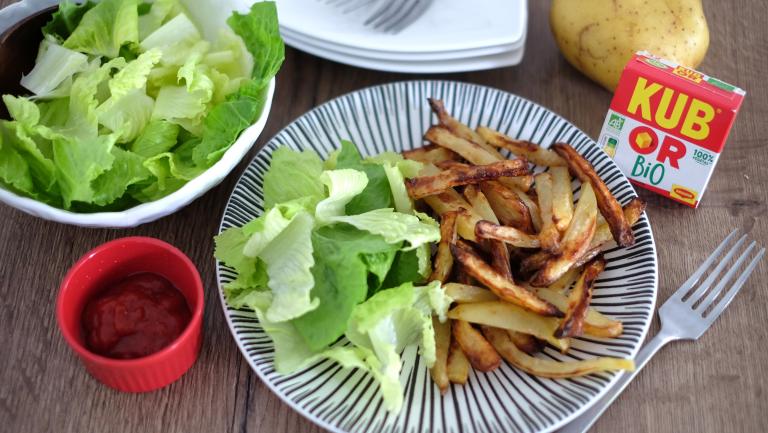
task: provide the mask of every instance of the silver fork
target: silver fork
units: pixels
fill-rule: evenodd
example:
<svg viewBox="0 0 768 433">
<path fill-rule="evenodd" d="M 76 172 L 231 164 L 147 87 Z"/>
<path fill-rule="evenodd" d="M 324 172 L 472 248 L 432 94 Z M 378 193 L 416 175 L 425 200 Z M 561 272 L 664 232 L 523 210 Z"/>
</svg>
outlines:
<svg viewBox="0 0 768 433">
<path fill-rule="evenodd" d="M 635 359 L 636 369 L 632 372 L 623 374 L 615 385 L 605 395 L 586 411 L 561 429 L 559 433 L 581 433 L 587 431 L 646 364 L 655 353 L 669 342 L 679 340 L 698 340 L 729 304 L 744 284 L 765 253 L 765 248 L 761 248 L 732 285 L 730 283 L 756 246 L 756 242 L 752 241 L 733 264 L 724 276 L 719 276 L 748 239 L 744 234 L 724 255 L 715 268 L 701 284 L 697 284 L 707 270 L 711 268 L 726 249 L 729 241 L 737 235 L 738 229 L 732 232 L 694 273 L 660 308 L 658 312 L 661 322 L 661 328 L 658 334 L 641 349 Z M 717 282 L 716 286 L 710 289 Z M 715 301 L 722 294 L 721 298 Z"/>
<path fill-rule="evenodd" d="M 364 8 L 369 9 L 373 9 L 373 11 L 364 22 L 364 25 L 385 33 L 398 33 L 407 27 L 424 14 L 434 0 L 325 0 L 325 3 L 334 6 L 341 8 L 343 13 L 352 13 Z"/>
</svg>

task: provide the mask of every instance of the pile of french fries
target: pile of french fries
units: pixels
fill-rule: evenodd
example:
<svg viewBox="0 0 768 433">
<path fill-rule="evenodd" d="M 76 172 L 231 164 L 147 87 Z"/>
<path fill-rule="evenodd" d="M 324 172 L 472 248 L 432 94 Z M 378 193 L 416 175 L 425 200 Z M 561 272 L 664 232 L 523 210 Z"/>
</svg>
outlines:
<svg viewBox="0 0 768 433">
<path fill-rule="evenodd" d="M 441 240 L 438 245 L 430 281 L 439 280 L 455 303 L 444 323 L 434 318 L 437 360 L 431 370 L 431 376 L 443 393 L 451 383 L 465 384 L 471 367 L 485 373 L 499 367 L 502 360 L 530 374 L 552 378 L 567 378 L 608 370 L 630 370 L 634 368 L 633 360 L 605 357 L 569 362 L 562 362 L 533 356 L 547 343 L 566 354 L 573 338 L 583 335 L 613 339 L 623 333 L 622 323 L 607 317 L 590 307 L 594 282 L 606 266 L 601 250 L 616 245 L 627 247 L 635 243 L 631 227 L 644 211 L 645 203 L 637 197 L 622 208 L 590 164 L 568 144 L 556 143 L 550 150 L 529 142 L 517 140 L 483 126 L 474 130 L 449 115 L 440 100 L 429 99 L 430 105 L 439 122 L 425 133 L 426 146 L 403 152 L 403 157 L 425 163 L 419 176 L 405 181 L 409 194 L 423 210 L 432 212 L 440 220 Z M 571 174 L 581 182 L 581 195 L 574 206 Z M 500 149 L 511 151 L 517 159 L 508 159 L 499 154 Z M 545 171 L 534 175 L 530 165 L 549 167 Z"/>
</svg>

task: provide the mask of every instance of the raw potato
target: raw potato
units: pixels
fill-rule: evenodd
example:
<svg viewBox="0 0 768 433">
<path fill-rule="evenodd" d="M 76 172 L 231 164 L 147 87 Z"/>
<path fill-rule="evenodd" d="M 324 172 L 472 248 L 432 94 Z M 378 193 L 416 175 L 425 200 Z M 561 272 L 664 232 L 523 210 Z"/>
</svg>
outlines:
<svg viewBox="0 0 768 433">
<path fill-rule="evenodd" d="M 550 12 L 550 24 L 557 44 L 568 62 L 592 79 L 612 91 L 616 88 L 623 68 L 635 52 L 644 50 L 663 58 L 694 68 L 700 64 L 706 53 L 709 43 L 709 34 L 706 20 L 700 0 L 553 0 Z"/>
</svg>

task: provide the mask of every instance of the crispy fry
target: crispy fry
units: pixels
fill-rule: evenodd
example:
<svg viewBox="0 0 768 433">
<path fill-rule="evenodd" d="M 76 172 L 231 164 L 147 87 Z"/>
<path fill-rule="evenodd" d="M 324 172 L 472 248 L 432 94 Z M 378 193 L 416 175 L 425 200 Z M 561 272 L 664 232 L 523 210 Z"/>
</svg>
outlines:
<svg viewBox="0 0 768 433">
<path fill-rule="evenodd" d="M 531 282 L 533 286 L 542 287 L 553 283 L 572 267 L 581 256 L 588 250 L 595 232 L 597 208 L 595 195 L 589 183 L 582 186 L 582 194 L 576 207 L 572 221 L 562 240 L 562 251 L 560 256 L 550 258 L 534 277 Z"/>
<path fill-rule="evenodd" d="M 486 220 L 481 220 L 476 223 L 475 230 L 475 237 L 498 240 L 520 248 L 540 248 L 540 241 L 538 237 L 523 232 L 513 227 L 498 225 Z"/>
<path fill-rule="evenodd" d="M 539 239 L 543 250 L 554 254 L 558 252 L 560 247 L 560 233 L 555 223 L 553 215 L 553 207 L 552 178 L 550 173 L 541 173 L 536 176 L 536 191 L 538 195 L 539 207 L 541 214 L 541 229 L 539 233 Z"/>
<path fill-rule="evenodd" d="M 451 273 L 453 264 L 453 257 L 450 248 L 450 244 L 456 242 L 456 223 L 458 215 L 458 211 L 450 211 L 443 214 L 440 223 L 440 227 L 441 239 L 438 245 L 437 253 L 434 262 L 434 268 L 432 273 L 429 278 L 429 281 L 439 281 L 442 283 L 446 282 Z"/>
<path fill-rule="evenodd" d="M 623 327 L 622 322 L 608 318 L 593 308 L 589 307 L 587 311 L 584 324 L 584 334 L 605 338 L 614 338 L 620 336 L 623 331 Z M 539 288 L 536 293 L 543 299 L 545 299 L 557 307 L 562 311 L 567 311 L 568 307 L 568 297 L 555 289 L 547 288 Z"/>
<path fill-rule="evenodd" d="M 430 176 L 421 176 L 405 180 L 406 187 L 410 196 L 415 199 L 421 198 L 438 193 L 452 187 L 483 182 L 489 180 L 494 180 L 504 176 L 510 177 L 528 173 L 527 164 L 522 160 L 503 160 L 491 164 L 449 168 L 436 175 Z"/>
<path fill-rule="evenodd" d="M 455 211 L 459 212 L 457 223 L 457 231 L 458 235 L 467 240 L 476 241 L 474 230 L 476 222 L 480 220 L 480 216 L 476 214 L 468 203 L 463 199 L 459 193 L 451 188 L 436 195 L 425 197 L 424 200 L 437 214 L 442 215 L 450 211 Z"/>
<path fill-rule="evenodd" d="M 565 316 L 557 330 L 555 336 L 559 338 L 580 336 L 583 332 L 584 324 L 592 294 L 594 283 L 598 276 L 605 269 L 605 261 L 600 255 L 598 257 L 585 266 L 584 270 L 568 298 L 568 307 Z"/>
<path fill-rule="evenodd" d="M 463 242 L 459 241 L 450 247 L 455 258 L 464 265 L 464 269 L 503 300 L 516 304 L 539 314 L 547 316 L 562 316 L 562 314 L 556 307 L 545 301 L 537 297 L 530 291 L 515 284 L 494 270 L 478 256 L 470 246 Z"/>
<path fill-rule="evenodd" d="M 607 223 L 596 228 L 594 236 L 586 253 L 576 261 L 575 266 L 580 266 L 595 257 L 608 244 L 614 242 Z M 543 267 L 552 256 L 544 251 L 540 251 L 529 256 L 522 261 L 520 267 L 521 272 L 526 273 L 531 273 Z M 630 225 L 634 225 L 641 215 L 645 208 L 646 204 L 642 199 L 635 197 L 624 208 L 624 213 Z"/>
<path fill-rule="evenodd" d="M 424 138 L 431 143 L 447 148 L 458 154 L 472 164 L 481 165 L 490 164 L 504 158 L 496 157 L 490 153 L 480 145 L 472 141 L 460 137 L 451 132 L 448 128 L 441 126 L 432 126 L 426 132 Z"/>
<path fill-rule="evenodd" d="M 533 230 L 537 233 L 541 231 L 542 222 L 538 205 L 527 193 L 518 189 L 513 187 L 511 190 L 516 193 L 519 198 L 528 209 L 532 225 Z"/>
<path fill-rule="evenodd" d="M 485 194 L 494 212 L 501 224 L 514 227 L 529 233 L 533 233 L 533 225 L 529 209 L 516 193 L 511 189 L 506 187 L 500 183 L 495 181 L 490 181 L 480 184 L 482 192 Z"/>
<path fill-rule="evenodd" d="M 552 207 L 553 219 L 559 231 L 564 232 L 570 224 L 571 219 L 573 215 L 573 197 L 571 185 L 571 177 L 566 167 L 551 167 L 550 172 L 552 179 Z"/>
<path fill-rule="evenodd" d="M 545 317 L 529 311 L 516 305 L 501 301 L 494 301 L 490 302 L 472 303 L 461 304 L 448 311 L 448 317 L 457 320 L 462 320 L 472 323 L 510 330 L 531 335 L 548 342 L 562 351 L 567 351 L 570 344 L 569 339 L 558 339 L 553 335 L 559 324 L 559 320 L 553 317 Z"/>
<path fill-rule="evenodd" d="M 579 266 L 575 266 L 572 268 L 557 280 L 554 283 L 550 284 L 547 288 L 558 292 L 563 293 L 569 289 L 579 277 L 581 273 L 581 270 Z"/>
<path fill-rule="evenodd" d="M 476 369 L 483 372 L 491 371 L 499 366 L 501 361 L 500 357 L 480 332 L 473 328 L 468 322 L 460 320 L 453 320 L 452 327 L 453 336 L 458 343 L 469 360 L 470 364 Z"/>
<path fill-rule="evenodd" d="M 509 330 L 505 330 L 508 336 L 517 348 L 531 355 L 541 351 L 544 345 L 542 341 L 531 335 Z M 480 326 L 483 330 L 490 327 Z"/>
<path fill-rule="evenodd" d="M 456 340 L 452 338 L 450 343 L 446 369 L 447 369 L 447 375 L 451 383 L 458 384 L 465 384 L 468 378 L 470 366 L 469 361 Z"/>
<path fill-rule="evenodd" d="M 505 243 L 495 240 L 487 240 L 490 244 L 491 265 L 493 269 L 510 282 L 514 282 L 514 276 L 512 272 L 508 247 Z"/>
<path fill-rule="evenodd" d="M 441 125 L 447 128 L 457 136 L 476 143 L 493 156 L 498 159 L 504 159 L 493 146 L 491 146 L 476 132 L 450 115 L 446 110 L 443 101 L 431 98 L 427 98 L 432 111 L 436 114 Z"/>
<path fill-rule="evenodd" d="M 644 211 L 646 206 L 645 201 L 638 197 L 634 197 L 623 209 L 623 212 L 628 223 L 631 227 L 637 222 Z M 613 240 L 609 225 L 606 223 L 599 225 L 596 230 L 591 247 L 592 248 L 600 246 Z"/>
<path fill-rule="evenodd" d="M 488 239 L 490 254 L 491 252 L 492 265 L 498 272 L 509 280 L 514 281 L 514 278 L 511 267 L 509 249 L 503 242 L 495 240 Z M 464 191 L 464 195 L 478 214 L 483 218 L 494 223 L 498 223 L 498 220 L 485 196 L 476 185 L 468 185 Z"/>
<path fill-rule="evenodd" d="M 633 360 L 607 357 L 602 357 L 586 360 L 565 362 L 536 358 L 525 353 L 516 346 L 502 330 L 490 330 L 490 332 L 484 333 L 487 339 L 504 359 L 514 366 L 530 374 L 543 377 L 554 378 L 566 378 L 582 376 L 602 371 L 621 370 L 633 371 L 635 367 Z"/>
<path fill-rule="evenodd" d="M 401 153 L 404 158 L 421 162 L 426 164 L 427 163 L 437 164 L 444 161 L 453 160 L 457 160 L 460 158 L 458 154 L 446 148 L 432 144 L 413 149 L 404 151 Z"/>
<path fill-rule="evenodd" d="M 454 302 L 459 303 L 487 302 L 488 301 L 498 300 L 498 297 L 494 293 L 487 289 L 472 285 L 451 282 L 445 284 L 443 287 L 447 296 L 453 299 Z"/>
<path fill-rule="evenodd" d="M 435 315 L 432 319 L 435 338 L 435 363 L 430 369 L 430 375 L 442 393 L 445 393 L 449 384 L 449 380 L 447 370 L 447 363 L 451 337 L 451 325 L 449 319 L 441 323 Z"/>
<path fill-rule="evenodd" d="M 522 176 L 512 177 L 508 177 L 500 178 L 499 182 L 508 187 L 513 189 L 527 193 L 531 188 L 534 182 L 534 175 L 524 175 Z"/>
<path fill-rule="evenodd" d="M 456 283 L 464 285 L 476 285 L 477 281 L 470 275 L 466 271 L 463 265 L 459 262 L 454 262 L 454 279 Z"/>
<path fill-rule="evenodd" d="M 537 165 L 548 166 L 566 166 L 566 161 L 553 151 L 541 147 L 533 143 L 526 141 L 514 139 L 499 132 L 486 127 L 477 127 L 477 133 L 491 145 L 500 148 L 506 149 L 518 156 L 524 157 L 531 162 Z"/>
<path fill-rule="evenodd" d="M 590 184 L 594 190 L 597 199 L 597 203 L 601 213 L 606 218 L 612 234 L 618 245 L 624 247 L 628 247 L 634 244 L 634 235 L 621 207 L 615 198 L 602 180 L 595 171 L 591 164 L 574 149 L 570 145 L 563 143 L 556 143 L 552 147 L 561 157 L 567 161 L 570 170 L 585 184 Z"/>
<path fill-rule="evenodd" d="M 491 207 L 491 206 L 486 197 L 480 189 L 478 185 L 471 184 L 464 187 L 463 195 L 475 211 L 481 218 L 498 224 L 498 220 Z"/>
</svg>

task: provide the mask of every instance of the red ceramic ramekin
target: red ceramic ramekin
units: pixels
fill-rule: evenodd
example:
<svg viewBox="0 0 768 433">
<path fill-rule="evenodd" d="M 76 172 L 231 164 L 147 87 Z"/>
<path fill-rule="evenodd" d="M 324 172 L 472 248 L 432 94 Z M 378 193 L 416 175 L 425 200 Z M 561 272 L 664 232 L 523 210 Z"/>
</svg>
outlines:
<svg viewBox="0 0 768 433">
<path fill-rule="evenodd" d="M 201 343 L 201 329 L 204 303 L 203 286 L 199 273 L 189 258 L 179 250 L 166 242 L 146 237 L 127 237 L 106 243 L 85 254 L 70 270 L 62 282 L 58 296 L 56 312 L 58 324 L 65 339 L 81 360 L 90 374 L 105 385 L 124 392 L 147 392 L 166 386 L 181 377 L 196 361 Z M 86 349 L 81 322 L 83 310 L 90 299 L 108 285 L 131 275 L 143 272 L 150 272 L 163 276 L 182 292 L 192 313 L 191 319 L 187 327 L 178 338 L 165 348 L 148 356 L 134 359 L 112 359 L 94 353 Z"/>
</svg>

